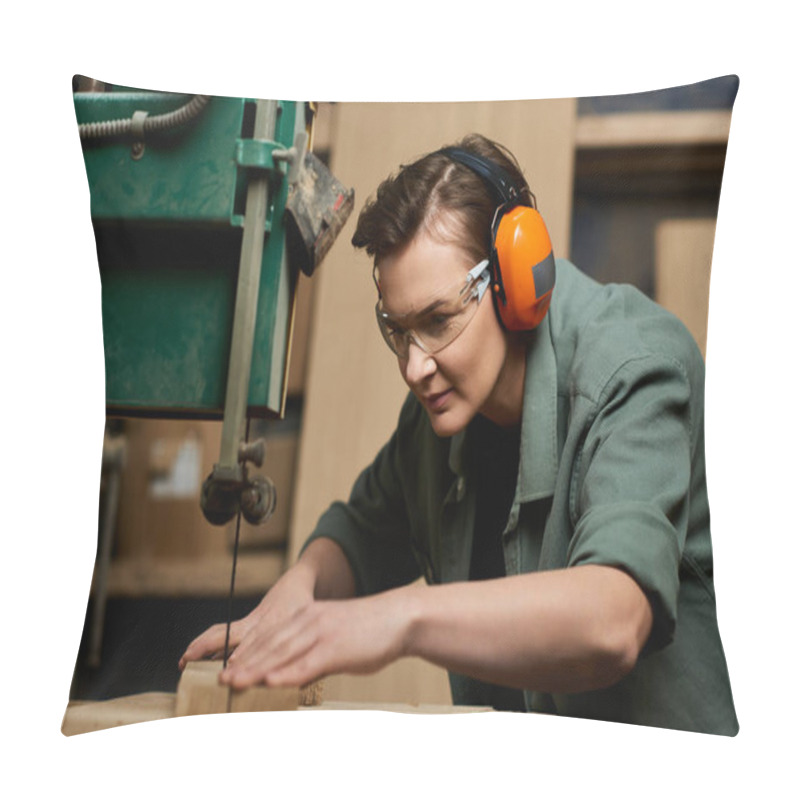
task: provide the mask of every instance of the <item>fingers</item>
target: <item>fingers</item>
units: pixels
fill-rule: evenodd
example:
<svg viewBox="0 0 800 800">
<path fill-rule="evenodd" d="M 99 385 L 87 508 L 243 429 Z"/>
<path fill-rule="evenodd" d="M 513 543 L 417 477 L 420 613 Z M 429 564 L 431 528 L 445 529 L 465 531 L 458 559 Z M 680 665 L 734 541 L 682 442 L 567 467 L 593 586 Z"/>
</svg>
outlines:
<svg viewBox="0 0 800 800">
<path fill-rule="evenodd" d="M 302 685 L 293 683 L 279 684 L 274 681 L 274 672 L 302 657 L 318 643 L 318 631 L 314 626 L 309 624 L 308 614 L 299 614 L 287 624 L 271 630 L 257 630 L 244 639 L 234 655 L 229 658 L 227 669 L 220 674 L 220 681 L 236 688 L 244 688 L 260 683 L 268 685 Z"/>
<path fill-rule="evenodd" d="M 337 671 L 335 665 L 323 656 L 323 647 L 315 647 L 280 667 L 270 671 L 266 679 L 267 685 L 279 687 L 301 687 L 326 677 Z"/>
<path fill-rule="evenodd" d="M 370 651 L 372 642 L 365 642 L 362 636 L 353 634 L 352 625 L 358 621 L 346 618 L 346 610 L 352 608 L 353 601 L 316 603 L 301 610 L 279 627 L 268 630 L 262 626 L 248 633 L 228 662 L 227 668 L 220 674 L 220 681 L 238 690 L 262 683 L 268 686 L 302 686 L 338 671 L 365 672 L 374 671 L 376 658 Z"/>
<path fill-rule="evenodd" d="M 229 647 L 229 656 L 234 650 L 241 651 L 245 656 L 255 648 L 258 641 L 268 639 L 298 612 L 313 602 L 313 587 L 307 585 L 303 572 L 291 570 L 284 575 L 247 616 L 231 624 Z M 188 662 L 221 655 L 224 649 L 226 636 L 226 624 L 219 624 L 211 627 L 191 642 L 179 661 L 179 667 L 182 671 Z M 250 659 L 245 658 L 245 664 Z"/>
<path fill-rule="evenodd" d="M 192 641 L 189 645 L 179 661 L 179 669 L 183 670 L 188 662 L 199 660 L 222 653 L 224 649 L 227 632 L 227 624 L 221 623 L 213 626 Z M 230 634 L 229 649 L 236 648 L 242 636 L 242 625 L 238 622 L 231 625 Z"/>
<path fill-rule="evenodd" d="M 399 655 L 395 626 L 389 625 L 382 606 L 362 600 L 349 599 L 342 601 L 318 601 L 291 614 L 279 618 L 267 613 L 252 617 L 244 628 L 232 629 L 231 645 L 235 650 L 229 657 L 227 667 L 220 674 L 219 681 L 239 690 L 259 684 L 270 686 L 302 686 L 327 675 L 340 672 L 367 673 L 376 671 Z M 180 663 L 221 650 L 224 645 L 224 625 L 213 627 L 192 642 Z"/>
</svg>

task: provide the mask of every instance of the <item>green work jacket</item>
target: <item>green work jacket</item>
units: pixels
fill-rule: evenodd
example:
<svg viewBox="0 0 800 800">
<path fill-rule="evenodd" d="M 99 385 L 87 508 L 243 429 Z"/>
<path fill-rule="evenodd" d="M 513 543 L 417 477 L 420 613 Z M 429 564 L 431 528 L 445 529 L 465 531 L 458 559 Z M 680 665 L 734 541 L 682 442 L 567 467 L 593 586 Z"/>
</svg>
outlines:
<svg viewBox="0 0 800 800">
<path fill-rule="evenodd" d="M 704 452 L 704 360 L 683 323 L 631 286 L 597 284 L 567 261 L 559 260 L 552 303 L 544 322 L 529 336 L 517 484 L 502 541 L 507 576 L 594 563 L 618 567 L 633 577 L 648 597 L 653 611 L 653 629 L 633 671 L 610 688 L 588 692 L 556 694 L 525 690 L 525 707 L 533 711 L 732 735 L 738 730 L 725 658 L 717 626 Z M 326 536 L 338 542 L 351 564 L 359 594 L 371 594 L 413 581 L 421 574 L 430 584 L 469 580 L 478 487 L 469 470 L 470 427 L 448 439 L 434 434 L 423 406 L 410 394 L 402 408 L 395 433 L 357 480 L 347 503 L 335 503 L 323 514 L 311 538 Z M 471 704 L 470 678 L 450 673 L 454 703 Z"/>
</svg>

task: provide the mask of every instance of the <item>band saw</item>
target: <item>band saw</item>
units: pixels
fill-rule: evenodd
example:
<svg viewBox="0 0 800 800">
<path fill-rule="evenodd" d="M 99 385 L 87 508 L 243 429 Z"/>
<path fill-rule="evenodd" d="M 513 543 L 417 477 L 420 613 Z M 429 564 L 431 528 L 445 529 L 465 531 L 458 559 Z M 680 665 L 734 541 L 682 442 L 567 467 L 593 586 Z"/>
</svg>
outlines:
<svg viewBox="0 0 800 800">
<path fill-rule="evenodd" d="M 313 274 L 352 212 L 354 197 L 310 150 L 315 108 L 312 103 L 153 92 L 103 84 L 78 76 L 73 81 L 75 107 L 91 196 L 91 210 L 101 279 L 107 415 L 116 417 L 222 420 L 220 454 L 202 487 L 200 503 L 207 521 L 220 527 L 237 518 L 229 597 L 233 597 L 240 516 L 255 526 L 266 521 L 276 505 L 275 486 L 268 477 L 249 474 L 248 465 L 262 466 L 266 456 L 264 440 L 248 441 L 249 419 L 284 416 L 298 273 Z M 101 537 L 97 571 L 107 567 L 111 544 Z"/>
</svg>

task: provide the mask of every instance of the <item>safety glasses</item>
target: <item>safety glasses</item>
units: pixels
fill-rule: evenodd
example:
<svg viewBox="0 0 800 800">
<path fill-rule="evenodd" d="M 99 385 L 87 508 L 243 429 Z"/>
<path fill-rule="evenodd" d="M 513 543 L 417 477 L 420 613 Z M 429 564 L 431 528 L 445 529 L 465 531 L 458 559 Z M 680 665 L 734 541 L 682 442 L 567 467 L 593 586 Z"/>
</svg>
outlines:
<svg viewBox="0 0 800 800">
<path fill-rule="evenodd" d="M 376 306 L 376 317 L 383 337 L 390 349 L 401 359 L 407 358 L 411 341 L 427 354 L 432 355 L 439 352 L 449 345 L 462 333 L 474 316 L 491 279 L 491 273 L 488 260 L 483 260 L 467 273 L 465 280 L 446 291 L 440 293 L 419 311 L 401 315 L 393 315 L 385 312 L 381 297 Z"/>
</svg>

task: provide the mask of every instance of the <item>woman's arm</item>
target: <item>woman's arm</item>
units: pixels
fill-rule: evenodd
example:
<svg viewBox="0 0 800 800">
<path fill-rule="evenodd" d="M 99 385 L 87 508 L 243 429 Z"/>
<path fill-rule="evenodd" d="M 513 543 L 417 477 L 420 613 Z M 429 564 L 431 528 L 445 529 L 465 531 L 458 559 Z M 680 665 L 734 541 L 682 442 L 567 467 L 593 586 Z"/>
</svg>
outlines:
<svg viewBox="0 0 800 800">
<path fill-rule="evenodd" d="M 603 688 L 617 682 L 633 668 L 653 624 L 650 604 L 637 584 L 625 572 L 609 566 L 587 565 L 567 569 L 522 575 L 469 584 L 463 583 L 414 590 L 411 605 L 407 652 L 424 658 L 450 670 L 501 685 L 553 692 L 575 692 Z"/>
<path fill-rule="evenodd" d="M 320 538 L 311 542 L 301 555 L 295 566 L 307 571 L 313 582 L 314 591 L 313 595 L 315 600 L 340 599 L 352 597 L 355 593 L 354 577 L 351 567 L 340 546 L 330 539 Z"/>
<path fill-rule="evenodd" d="M 530 574 L 486 581 L 435 586 L 411 585 L 368 597 L 339 601 L 317 601 L 305 606 L 279 629 L 265 630 L 248 648 L 240 647 L 230 660 L 221 680 L 239 688 L 263 682 L 269 685 L 302 685 L 332 673 L 371 673 L 404 656 L 418 656 L 445 668 L 498 684 L 543 691 L 574 692 L 602 688 L 618 681 L 632 668 L 649 633 L 652 619 L 649 603 L 637 584 L 625 572 L 606 566 L 589 565 L 556 571 Z"/>
</svg>

